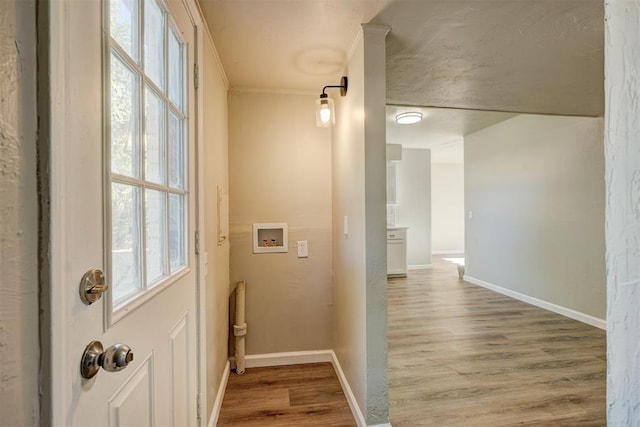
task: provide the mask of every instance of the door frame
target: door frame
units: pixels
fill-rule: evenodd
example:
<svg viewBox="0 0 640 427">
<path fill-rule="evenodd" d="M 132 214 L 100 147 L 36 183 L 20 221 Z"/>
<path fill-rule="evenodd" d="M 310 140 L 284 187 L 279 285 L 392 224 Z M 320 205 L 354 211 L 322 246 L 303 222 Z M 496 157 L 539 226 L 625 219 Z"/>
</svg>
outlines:
<svg viewBox="0 0 640 427">
<path fill-rule="evenodd" d="M 196 164 L 196 210 L 198 241 L 196 281 L 196 310 L 197 324 L 196 328 L 198 378 L 197 417 L 200 427 L 208 425 L 207 401 L 207 371 L 206 326 L 207 322 L 206 303 L 206 278 L 208 266 L 203 252 L 206 253 L 205 210 L 204 147 L 204 123 L 201 117 L 204 106 L 204 99 L 202 93 L 202 75 L 200 71 L 203 60 L 204 32 L 204 23 L 201 10 L 195 0 L 183 0 L 184 4 L 194 23 L 195 59 L 194 64 L 189 64 L 191 72 L 195 73 L 195 111 L 194 115 L 196 120 L 195 150 Z"/>
<path fill-rule="evenodd" d="M 69 226 L 65 221 L 69 207 L 64 202 L 68 193 L 62 172 L 73 166 L 64 154 L 71 148 L 67 140 L 74 122 L 68 115 L 69 87 L 72 83 L 67 80 L 67 57 L 75 53 L 69 46 L 70 30 L 69 11 L 75 0 L 58 0 L 47 2 L 37 2 L 37 45 L 38 68 L 37 110 L 39 115 L 38 162 L 39 233 L 40 237 L 38 255 L 40 259 L 39 284 L 40 312 L 38 321 L 40 332 L 40 383 L 42 392 L 40 406 L 40 425 L 64 425 L 65 407 L 70 398 L 71 390 L 63 386 L 64 382 L 62 377 L 66 371 L 66 361 L 68 357 L 80 359 L 80 354 L 63 355 L 55 353 L 53 343 L 67 342 L 69 335 L 67 324 L 69 307 L 65 298 L 67 286 L 77 286 L 78 278 L 69 276 L 65 267 L 64 249 L 67 245 L 66 231 Z M 206 283 L 204 275 L 204 257 L 196 252 L 196 302 L 197 401 L 199 426 L 207 425 L 206 412 Z M 203 99 L 199 90 L 201 77 L 196 74 L 195 103 L 195 134 L 196 223 L 195 230 L 200 236 L 199 242 L 200 248 L 204 248 L 204 201 L 202 138 L 204 126 L 199 114 L 203 109 Z M 194 24 L 195 55 L 194 64 L 188 64 L 189 72 L 195 73 L 195 69 L 202 61 L 203 20 L 199 7 L 194 0 L 181 0 Z M 101 26 L 95 30 L 103 32 Z"/>
</svg>

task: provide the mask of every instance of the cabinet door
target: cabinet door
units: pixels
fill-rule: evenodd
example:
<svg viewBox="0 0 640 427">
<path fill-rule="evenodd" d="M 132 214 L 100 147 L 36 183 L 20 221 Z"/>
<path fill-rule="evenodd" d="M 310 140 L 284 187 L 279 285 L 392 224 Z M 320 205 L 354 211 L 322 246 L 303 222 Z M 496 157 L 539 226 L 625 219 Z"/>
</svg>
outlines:
<svg viewBox="0 0 640 427">
<path fill-rule="evenodd" d="M 406 248 L 405 241 L 400 239 L 396 240 L 387 240 L 387 274 L 406 274 L 407 267 L 406 264 Z"/>
</svg>

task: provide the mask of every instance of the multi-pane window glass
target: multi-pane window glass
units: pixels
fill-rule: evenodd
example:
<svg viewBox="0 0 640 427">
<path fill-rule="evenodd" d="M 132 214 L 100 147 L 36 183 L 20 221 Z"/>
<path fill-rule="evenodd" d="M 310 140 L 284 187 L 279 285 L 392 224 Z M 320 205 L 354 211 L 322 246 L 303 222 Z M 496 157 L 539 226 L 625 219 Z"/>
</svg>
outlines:
<svg viewBox="0 0 640 427">
<path fill-rule="evenodd" d="M 164 90 L 165 64 L 165 52 L 164 48 L 165 40 L 165 15 L 155 0 L 144 0 L 145 9 L 144 16 L 144 62 L 145 72 L 155 84 Z"/>
<path fill-rule="evenodd" d="M 139 34 L 138 30 L 139 26 L 139 11 L 138 0 L 111 0 L 110 5 L 110 32 L 112 37 L 134 62 L 138 63 L 139 59 Z"/>
<path fill-rule="evenodd" d="M 112 302 L 114 310 L 187 266 L 187 166 L 185 46 L 168 13 L 156 0 L 109 0 L 109 76 L 110 88 L 107 93 L 110 107 L 109 121 L 110 185 L 110 220 Z"/>
<path fill-rule="evenodd" d="M 145 87 L 145 145 L 144 149 L 145 165 L 145 180 L 160 184 L 165 184 L 166 161 L 165 158 L 165 141 L 164 132 L 165 126 L 164 122 L 165 114 L 165 103 L 163 99 L 154 93 L 152 89 Z"/>
<path fill-rule="evenodd" d="M 124 297 L 134 294 L 141 289 L 142 269 L 142 260 L 140 248 L 141 242 L 141 223 L 140 198 L 141 187 L 113 182 L 111 191 L 112 195 L 112 207 L 111 211 L 112 223 L 112 270 L 111 279 L 113 283 L 117 283 L 116 289 L 119 296 Z"/>
<path fill-rule="evenodd" d="M 116 55 L 111 54 L 111 111 L 110 124 L 111 146 L 111 172 L 131 177 L 139 177 L 139 164 L 140 118 L 138 113 L 139 89 L 138 75 Z"/>
</svg>

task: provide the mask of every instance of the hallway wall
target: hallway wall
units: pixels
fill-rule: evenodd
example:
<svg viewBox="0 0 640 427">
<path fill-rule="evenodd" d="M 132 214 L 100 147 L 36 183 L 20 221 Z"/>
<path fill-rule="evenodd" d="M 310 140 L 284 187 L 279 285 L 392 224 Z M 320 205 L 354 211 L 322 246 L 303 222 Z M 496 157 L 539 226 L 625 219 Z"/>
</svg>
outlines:
<svg viewBox="0 0 640 427">
<path fill-rule="evenodd" d="M 20 426 L 39 425 L 39 390 L 38 279 L 38 200 L 36 178 L 36 141 L 37 135 L 36 94 L 36 6 L 34 0 L 4 1 L 0 7 L 0 26 L 2 33 L 0 40 L 0 143 L 0 263 L 0 388 L 0 424 Z"/>
<path fill-rule="evenodd" d="M 431 151 L 427 149 L 402 149 L 402 160 L 398 165 L 398 204 L 396 208 L 396 225 L 409 227 L 407 234 L 407 262 L 410 267 L 424 267 L 432 265 L 432 208 Z"/>
<path fill-rule="evenodd" d="M 349 91 L 345 97 L 336 97 L 336 123 L 332 133 L 333 225 L 333 273 L 335 338 L 334 349 L 364 418 L 369 425 L 388 423 L 387 349 L 386 322 L 386 200 L 385 43 L 388 28 L 363 23 L 363 29 L 350 57 L 345 72 L 349 78 Z"/>
<path fill-rule="evenodd" d="M 229 183 L 230 205 L 231 281 L 233 286 L 239 279 L 247 282 L 246 303 L 248 330 L 246 341 L 246 351 L 248 355 L 279 352 L 326 349 L 332 348 L 333 330 L 331 272 L 331 129 L 316 127 L 314 105 L 317 95 L 232 91 L 229 96 Z M 288 252 L 253 254 L 252 239 L 252 224 L 284 222 L 288 224 Z M 296 240 L 308 240 L 308 258 L 297 258 Z"/>
<path fill-rule="evenodd" d="M 229 184 L 228 173 L 228 139 L 227 88 L 224 76 L 216 61 L 214 46 L 208 37 L 204 37 L 201 90 L 203 98 L 203 116 L 204 186 L 205 235 L 203 239 L 207 261 L 206 294 L 206 303 L 207 405 L 207 420 L 213 409 L 218 389 L 226 364 L 228 355 L 229 307 L 230 284 L 229 279 L 229 237 L 218 243 L 218 212 L 217 187 L 228 193 Z M 220 211 L 221 221 L 228 219 L 228 215 Z M 221 209 L 228 209 L 228 204 L 222 203 Z"/>
<path fill-rule="evenodd" d="M 464 253 L 464 165 L 460 163 L 431 163 L 431 170 L 432 243 L 432 250 L 434 254 L 451 253 Z"/>
<path fill-rule="evenodd" d="M 520 115 L 465 137 L 465 160 L 464 169 L 466 222 L 465 226 L 466 274 L 472 278 L 599 319 L 605 319 L 606 303 L 604 229 L 605 188 L 604 183 L 603 118 Z"/>
</svg>

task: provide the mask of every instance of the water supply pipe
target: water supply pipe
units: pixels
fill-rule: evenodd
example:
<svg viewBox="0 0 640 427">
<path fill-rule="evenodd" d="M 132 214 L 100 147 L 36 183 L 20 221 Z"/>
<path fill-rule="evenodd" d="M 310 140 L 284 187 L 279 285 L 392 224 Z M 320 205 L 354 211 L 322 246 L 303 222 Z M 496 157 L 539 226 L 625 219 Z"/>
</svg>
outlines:
<svg viewBox="0 0 640 427">
<path fill-rule="evenodd" d="M 245 301 L 246 281 L 239 281 L 236 290 L 236 304 L 235 323 L 233 327 L 235 339 L 235 350 L 236 374 L 244 374 L 245 370 L 245 338 L 247 331 L 247 324 L 245 321 Z"/>
</svg>

